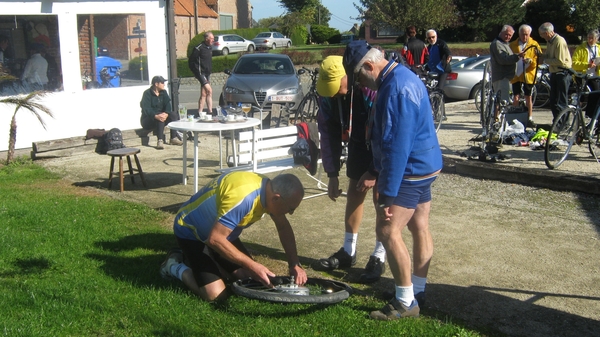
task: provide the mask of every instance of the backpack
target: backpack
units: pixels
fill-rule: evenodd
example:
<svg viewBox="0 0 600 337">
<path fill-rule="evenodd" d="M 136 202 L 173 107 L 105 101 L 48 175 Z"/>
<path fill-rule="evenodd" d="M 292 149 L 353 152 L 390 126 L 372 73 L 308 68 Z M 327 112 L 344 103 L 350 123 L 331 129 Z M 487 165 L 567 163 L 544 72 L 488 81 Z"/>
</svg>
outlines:
<svg viewBox="0 0 600 337">
<path fill-rule="evenodd" d="M 298 130 L 298 140 L 292 145 L 291 150 L 295 164 L 302 164 L 309 172 L 313 176 L 316 174 L 318 165 L 319 151 L 317 144 L 318 140 L 318 131 L 316 123 L 307 123 L 303 122 L 296 125 Z"/>
<path fill-rule="evenodd" d="M 103 143 L 99 150 L 99 153 L 105 154 L 109 151 L 117 149 L 124 148 L 125 146 L 123 143 L 123 138 L 121 130 L 117 128 L 113 128 L 106 132 L 101 140 L 99 140 L 99 143 Z"/>
<path fill-rule="evenodd" d="M 189 68 L 197 79 L 200 79 L 201 72 L 200 71 L 200 55 L 199 46 L 201 45 L 198 45 L 192 49 L 192 53 L 188 59 L 188 66 Z"/>
</svg>

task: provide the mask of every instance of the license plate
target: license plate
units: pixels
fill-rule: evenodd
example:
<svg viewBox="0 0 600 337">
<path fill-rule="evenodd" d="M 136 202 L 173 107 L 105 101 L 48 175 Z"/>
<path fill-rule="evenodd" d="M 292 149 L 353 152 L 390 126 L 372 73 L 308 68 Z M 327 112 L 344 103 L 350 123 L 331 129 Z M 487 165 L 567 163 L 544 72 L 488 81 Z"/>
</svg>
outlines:
<svg viewBox="0 0 600 337">
<path fill-rule="evenodd" d="M 269 96 L 269 101 L 281 101 L 285 102 L 292 101 L 294 97 L 294 95 L 277 95 L 273 96 Z"/>
</svg>

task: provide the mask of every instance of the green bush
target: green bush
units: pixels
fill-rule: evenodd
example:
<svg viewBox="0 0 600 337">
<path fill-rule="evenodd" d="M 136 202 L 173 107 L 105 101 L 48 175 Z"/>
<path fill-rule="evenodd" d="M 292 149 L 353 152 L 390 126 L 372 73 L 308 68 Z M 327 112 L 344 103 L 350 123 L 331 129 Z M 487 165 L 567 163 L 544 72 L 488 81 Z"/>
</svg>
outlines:
<svg viewBox="0 0 600 337">
<path fill-rule="evenodd" d="M 127 78 L 137 80 L 141 80 L 141 73 L 143 73 L 144 78 L 148 80 L 148 65 L 147 56 L 143 56 L 134 58 L 129 61 L 129 69 L 128 73 Z M 140 72 L 140 63 L 141 61 L 142 72 Z"/>
<path fill-rule="evenodd" d="M 241 54 L 232 54 L 225 56 L 214 56 L 212 59 L 212 73 L 222 72 L 226 69 L 232 69 Z M 188 77 L 194 77 L 194 76 L 188 65 L 188 59 L 177 59 L 177 76 L 181 78 Z"/>
<path fill-rule="evenodd" d="M 303 65 L 314 64 L 320 62 L 323 58 L 321 53 L 317 52 L 302 51 L 298 51 L 286 49 L 280 52 L 289 56 L 292 61 L 295 65 Z"/>
<path fill-rule="evenodd" d="M 292 40 L 292 44 L 295 46 L 305 46 L 308 39 L 308 31 L 306 27 L 304 26 L 297 26 L 291 30 L 290 39 Z"/>
<path fill-rule="evenodd" d="M 312 27 L 311 25 L 311 30 L 312 42 L 320 44 L 321 44 L 330 40 L 329 39 L 336 35 L 340 35 L 340 33 L 337 29 L 322 25 L 313 25 Z"/>
</svg>

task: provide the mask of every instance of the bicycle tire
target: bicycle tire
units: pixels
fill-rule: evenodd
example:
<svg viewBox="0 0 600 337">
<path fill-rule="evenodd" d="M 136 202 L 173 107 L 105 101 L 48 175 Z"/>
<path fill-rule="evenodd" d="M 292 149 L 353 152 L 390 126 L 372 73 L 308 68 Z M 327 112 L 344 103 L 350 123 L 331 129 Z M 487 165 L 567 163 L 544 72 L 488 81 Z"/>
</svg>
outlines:
<svg viewBox="0 0 600 337">
<path fill-rule="evenodd" d="M 280 303 L 320 304 L 333 304 L 338 303 L 348 298 L 353 291 L 349 286 L 342 282 L 330 280 L 314 278 L 308 278 L 306 285 L 310 286 L 319 287 L 324 290 L 319 294 L 300 295 L 287 293 L 267 288 L 259 282 L 251 279 L 238 280 L 232 284 L 232 289 L 234 293 L 240 296 L 258 300 Z M 284 282 L 290 283 L 290 277 L 277 277 Z"/>
<path fill-rule="evenodd" d="M 429 93 L 429 98 L 432 110 L 432 115 L 434 124 L 435 132 L 437 133 L 442 125 L 445 109 L 444 96 L 442 92 L 436 90 Z"/>
<path fill-rule="evenodd" d="M 496 98 L 493 94 L 491 90 L 488 90 L 485 96 L 486 105 L 481 115 L 482 135 L 481 144 L 481 148 L 484 152 L 487 151 L 487 145 L 492 139 L 492 133 L 493 125 L 495 121 L 495 112 Z"/>
<path fill-rule="evenodd" d="M 301 122 L 316 122 L 317 120 L 318 109 L 319 109 L 316 95 L 312 93 L 308 93 L 300 102 L 296 111 L 294 119 L 294 123 L 297 124 Z"/>
<path fill-rule="evenodd" d="M 591 136 L 588 144 L 588 148 L 591 155 L 598 161 L 598 154 L 600 150 L 600 133 L 598 129 L 598 117 L 600 113 L 600 107 L 597 107 L 594 116 L 590 121 L 589 125 L 586 126 Z"/>
<path fill-rule="evenodd" d="M 535 87 L 537 95 L 535 100 L 532 99 L 534 109 L 535 108 L 540 108 L 544 107 L 549 103 L 550 95 L 550 86 L 546 83 L 544 81 L 540 81 L 535 84 Z"/>
<path fill-rule="evenodd" d="M 577 135 L 580 131 L 581 126 L 579 124 L 578 112 L 575 108 L 569 107 L 560 112 L 559 114 L 555 119 L 553 124 L 549 131 L 545 146 L 544 158 L 546 165 L 549 169 L 554 169 L 559 167 L 566 159 L 574 142 Z M 556 135 L 556 140 L 551 136 L 554 134 Z"/>
<path fill-rule="evenodd" d="M 480 105 L 478 109 L 481 114 L 485 109 L 486 101 L 489 97 L 489 93 L 493 91 L 491 81 L 491 64 L 489 61 L 484 68 L 483 73 L 481 84 L 480 97 Z"/>
</svg>

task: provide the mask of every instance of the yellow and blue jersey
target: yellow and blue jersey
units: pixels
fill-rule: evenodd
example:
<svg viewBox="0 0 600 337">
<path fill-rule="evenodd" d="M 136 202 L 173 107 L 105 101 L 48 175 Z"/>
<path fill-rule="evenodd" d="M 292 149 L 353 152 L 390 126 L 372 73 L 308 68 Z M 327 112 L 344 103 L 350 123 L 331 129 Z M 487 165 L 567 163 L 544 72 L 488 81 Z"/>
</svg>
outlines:
<svg viewBox="0 0 600 337">
<path fill-rule="evenodd" d="M 174 232 L 177 237 L 184 239 L 206 241 L 209 234 L 216 222 L 220 222 L 232 231 L 228 238 L 230 241 L 236 239 L 240 234 L 242 230 L 258 220 L 266 213 L 266 186 L 269 179 L 264 176 L 250 172 L 233 172 L 216 178 L 201 189 L 188 201 L 181 206 L 174 220 Z"/>
</svg>

